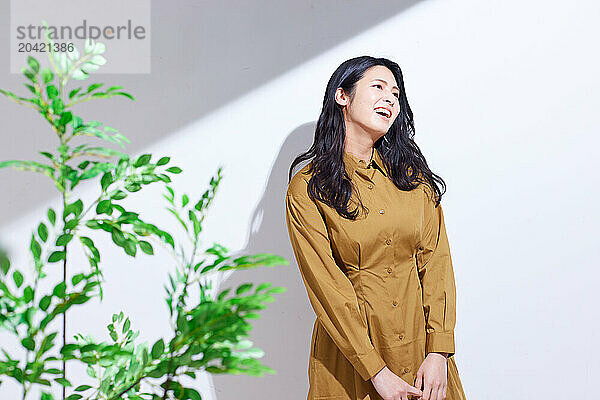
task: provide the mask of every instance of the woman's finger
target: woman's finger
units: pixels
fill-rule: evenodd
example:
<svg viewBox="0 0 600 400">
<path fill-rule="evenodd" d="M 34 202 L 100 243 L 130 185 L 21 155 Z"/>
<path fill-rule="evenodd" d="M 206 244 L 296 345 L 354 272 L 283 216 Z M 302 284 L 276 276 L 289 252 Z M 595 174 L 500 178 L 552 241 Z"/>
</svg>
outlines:
<svg viewBox="0 0 600 400">
<path fill-rule="evenodd" d="M 432 387 L 428 384 L 426 380 L 425 381 L 423 392 L 423 397 L 422 395 L 423 400 L 430 400 Z"/>
<path fill-rule="evenodd" d="M 440 387 L 438 391 L 437 398 L 439 400 L 444 400 L 445 398 L 444 389 L 444 385 L 440 385 Z"/>
<path fill-rule="evenodd" d="M 417 373 L 417 375 L 415 381 L 415 385 L 414 385 L 417 389 L 422 390 L 423 388 L 423 374 L 421 370 L 420 369 Z"/>
</svg>

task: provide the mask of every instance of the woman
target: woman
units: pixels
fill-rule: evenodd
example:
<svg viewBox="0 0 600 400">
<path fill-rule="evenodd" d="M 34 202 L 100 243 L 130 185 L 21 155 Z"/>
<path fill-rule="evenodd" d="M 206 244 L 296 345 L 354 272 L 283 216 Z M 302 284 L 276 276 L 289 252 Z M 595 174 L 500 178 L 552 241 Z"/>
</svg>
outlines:
<svg viewBox="0 0 600 400">
<path fill-rule="evenodd" d="M 329 79 L 312 147 L 293 161 L 289 173 L 289 183 L 286 195 L 286 220 L 291 243 L 311 305 L 317 316 L 313 327 L 308 373 L 310 385 L 308 399 L 394 400 L 420 398 L 428 400 L 466 399 L 454 360 L 455 282 L 437 181 L 445 188 L 444 181 L 430 170 L 419 148 L 413 140 L 414 132 L 413 116 L 407 100 L 400 66 L 388 59 L 363 56 L 344 61 Z M 310 157 L 314 159 L 292 177 L 293 167 Z"/>
</svg>

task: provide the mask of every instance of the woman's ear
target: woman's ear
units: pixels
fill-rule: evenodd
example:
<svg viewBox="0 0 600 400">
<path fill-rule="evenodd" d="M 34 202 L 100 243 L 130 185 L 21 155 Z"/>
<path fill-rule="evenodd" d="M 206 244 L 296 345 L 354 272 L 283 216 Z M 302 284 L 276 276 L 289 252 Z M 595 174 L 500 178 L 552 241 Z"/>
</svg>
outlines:
<svg viewBox="0 0 600 400">
<path fill-rule="evenodd" d="M 346 94 L 342 88 L 337 88 L 336 92 L 335 93 L 335 100 L 339 105 L 344 106 L 348 105 L 349 101 L 349 97 Z"/>
</svg>

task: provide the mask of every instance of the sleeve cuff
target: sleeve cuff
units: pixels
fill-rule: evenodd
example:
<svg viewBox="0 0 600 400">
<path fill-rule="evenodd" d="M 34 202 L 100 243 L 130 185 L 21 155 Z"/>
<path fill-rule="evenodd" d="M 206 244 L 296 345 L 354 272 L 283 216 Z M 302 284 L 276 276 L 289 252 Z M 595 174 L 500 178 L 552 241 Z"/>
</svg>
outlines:
<svg viewBox="0 0 600 400">
<path fill-rule="evenodd" d="M 375 348 L 365 354 L 361 355 L 357 355 L 351 362 L 354 367 L 364 380 L 366 381 L 375 375 L 382 369 L 386 366 L 386 363 Z"/>
<path fill-rule="evenodd" d="M 433 352 L 443 352 L 448 353 L 448 357 L 454 356 L 455 352 L 455 348 L 454 335 L 452 332 L 448 333 L 435 332 L 431 332 L 426 334 L 426 354 Z"/>
</svg>

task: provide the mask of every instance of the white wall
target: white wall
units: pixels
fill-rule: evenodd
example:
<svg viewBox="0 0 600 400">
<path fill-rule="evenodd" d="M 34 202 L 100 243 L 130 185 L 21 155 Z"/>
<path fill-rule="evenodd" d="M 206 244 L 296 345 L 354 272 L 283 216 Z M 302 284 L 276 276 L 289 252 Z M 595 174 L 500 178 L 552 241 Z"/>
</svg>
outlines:
<svg viewBox="0 0 600 400">
<path fill-rule="evenodd" d="M 309 146 L 327 79 L 344 59 L 364 54 L 388 57 L 398 62 L 403 69 L 407 94 L 415 116 L 417 140 L 432 169 L 446 179 L 445 216 L 453 257 L 457 289 L 456 359 L 467 397 L 483 399 L 566 397 L 591 399 L 595 389 L 591 378 L 600 373 L 595 343 L 600 322 L 595 291 L 598 284 L 596 230 L 599 221 L 596 179 L 600 96 L 600 59 L 595 52 L 600 6 L 597 2 L 439 0 L 426 1 L 392 15 L 318 53 L 246 92 L 231 95 L 223 105 L 174 131 L 164 130 L 162 138 L 137 151 L 170 156 L 185 172 L 175 180 L 178 190 L 200 195 L 218 164 L 224 165 L 224 180 L 205 227 L 205 246 L 215 241 L 244 253 L 273 252 L 292 260 L 292 265 L 235 274 L 229 283 L 269 281 L 287 288 L 255 323 L 252 340 L 267 353 L 263 361 L 278 372 L 261 378 L 227 375 L 213 378 L 218 399 L 304 398 L 307 388 L 306 368 L 313 317 L 287 238 L 282 202 L 290 160 Z M 130 260 L 106 240 L 100 242 L 107 282 L 104 302 L 71 312 L 69 333 L 85 331 L 102 338 L 111 313 L 123 309 L 142 333 L 140 341 L 168 334 L 162 286 L 171 267 L 166 254 Z M 14 251 L 23 251 L 30 231 L 46 207 L 32 208 L 0 229 L 0 243 Z M 148 194 L 134 202 L 155 224 L 174 227 L 160 197 Z M 286 48 L 316 46 L 315 41 L 298 38 Z M 208 380 L 197 383 L 208 399 L 214 398 Z M 0 393 L 20 394 L 11 383 L 1 387 Z M 329 30 L 346 22 L 331 17 Z M 11 191 L 5 190 L 2 202 L 6 204 Z M 223 79 L 235 81 L 236 76 L 227 73 Z M 196 74 L 203 74 L 199 63 Z"/>
</svg>

